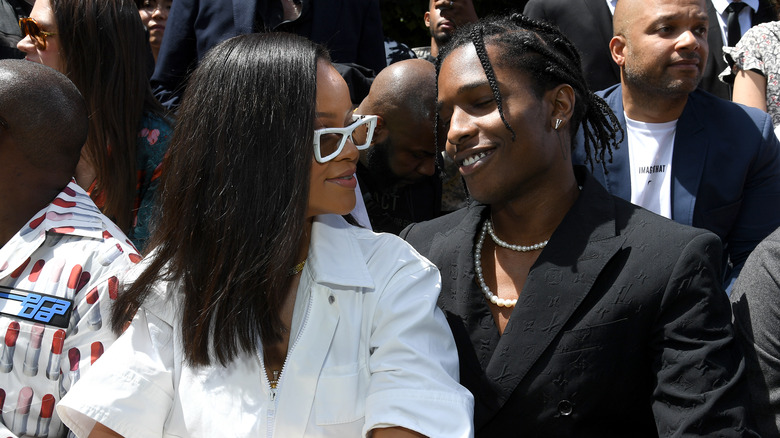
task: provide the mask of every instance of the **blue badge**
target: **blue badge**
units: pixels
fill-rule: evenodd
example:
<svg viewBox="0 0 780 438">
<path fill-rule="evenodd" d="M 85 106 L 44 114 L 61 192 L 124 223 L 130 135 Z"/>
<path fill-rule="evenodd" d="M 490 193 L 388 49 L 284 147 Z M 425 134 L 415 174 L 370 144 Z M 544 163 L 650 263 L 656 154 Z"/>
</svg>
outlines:
<svg viewBox="0 0 780 438">
<path fill-rule="evenodd" d="M 28 291 L 0 286 L 0 313 L 13 317 L 66 329 L 68 328 L 70 316 L 73 306 L 73 301 L 54 296 Z"/>
</svg>

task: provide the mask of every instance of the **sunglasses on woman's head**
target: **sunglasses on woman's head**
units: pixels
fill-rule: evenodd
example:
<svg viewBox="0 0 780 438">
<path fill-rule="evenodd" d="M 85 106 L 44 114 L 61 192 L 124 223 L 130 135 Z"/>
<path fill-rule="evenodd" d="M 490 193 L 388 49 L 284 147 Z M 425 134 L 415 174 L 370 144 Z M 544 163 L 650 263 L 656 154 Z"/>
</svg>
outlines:
<svg viewBox="0 0 780 438">
<path fill-rule="evenodd" d="M 41 50 L 46 50 L 46 37 L 56 35 L 56 33 L 43 31 L 38 23 L 35 19 L 29 17 L 19 18 L 19 26 L 24 36 L 29 36 L 36 46 Z"/>
</svg>

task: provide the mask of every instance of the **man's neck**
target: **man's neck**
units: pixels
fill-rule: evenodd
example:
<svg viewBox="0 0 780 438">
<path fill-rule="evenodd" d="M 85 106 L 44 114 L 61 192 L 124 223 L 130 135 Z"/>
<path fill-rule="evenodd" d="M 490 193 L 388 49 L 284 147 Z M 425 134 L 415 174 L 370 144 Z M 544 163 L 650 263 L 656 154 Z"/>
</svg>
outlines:
<svg viewBox="0 0 780 438">
<path fill-rule="evenodd" d="M 0 190 L 0 248 L 6 244 L 15 234 L 19 232 L 26 223 L 38 212 L 52 202 L 61 191 L 61 189 L 39 190 L 31 191 L 19 190 L 18 186 L 11 190 Z"/>
<path fill-rule="evenodd" d="M 654 94 L 645 93 L 639 90 L 632 89 L 624 84 L 622 92 L 623 106 L 626 116 L 633 120 L 649 123 L 660 123 L 673 121 L 678 119 L 682 113 L 687 103 L 688 94 L 677 96 L 661 96 Z"/>
<path fill-rule="evenodd" d="M 438 56 L 439 49 L 437 44 L 434 38 L 432 36 L 431 40 L 430 51 L 431 56 L 435 58 L 436 57 Z"/>
</svg>

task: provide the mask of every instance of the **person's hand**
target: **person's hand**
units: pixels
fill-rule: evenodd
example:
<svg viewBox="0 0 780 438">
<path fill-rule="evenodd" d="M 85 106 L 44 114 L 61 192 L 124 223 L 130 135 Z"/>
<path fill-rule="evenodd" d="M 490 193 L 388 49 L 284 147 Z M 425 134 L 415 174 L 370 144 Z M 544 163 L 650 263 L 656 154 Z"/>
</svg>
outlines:
<svg viewBox="0 0 780 438">
<path fill-rule="evenodd" d="M 456 26 L 460 26 L 477 21 L 478 19 L 472 0 L 435 0 L 434 7 L 441 10 L 441 15 L 453 22 Z"/>
</svg>

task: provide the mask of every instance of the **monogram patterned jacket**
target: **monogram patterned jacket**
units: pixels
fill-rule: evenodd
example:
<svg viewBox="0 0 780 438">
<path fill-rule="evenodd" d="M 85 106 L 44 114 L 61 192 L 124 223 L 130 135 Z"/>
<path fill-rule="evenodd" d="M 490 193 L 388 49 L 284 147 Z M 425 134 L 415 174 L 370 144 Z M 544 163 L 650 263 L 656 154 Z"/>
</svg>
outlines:
<svg viewBox="0 0 780 438">
<path fill-rule="evenodd" d="M 410 226 L 400 234 L 442 270 L 442 291 L 438 301 L 453 331 L 459 353 L 461 383 L 475 394 L 475 436 L 571 437 L 754 436 L 746 416 L 743 377 L 744 359 L 735 343 L 728 298 L 721 285 L 721 244 L 714 234 L 672 222 L 611 195 L 581 165 L 574 168 L 583 190 L 531 269 L 504 333 L 499 335 L 487 303 L 474 279 L 474 240 L 490 208 L 476 204 L 430 222 Z"/>
</svg>

